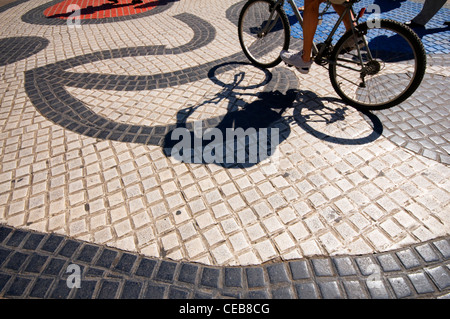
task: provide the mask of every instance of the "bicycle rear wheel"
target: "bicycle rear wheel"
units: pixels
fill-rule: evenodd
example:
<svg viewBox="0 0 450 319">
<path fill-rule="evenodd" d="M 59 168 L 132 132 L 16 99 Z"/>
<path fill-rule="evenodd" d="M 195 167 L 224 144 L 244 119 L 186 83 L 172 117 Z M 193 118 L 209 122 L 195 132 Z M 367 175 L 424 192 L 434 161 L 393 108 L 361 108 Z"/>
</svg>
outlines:
<svg viewBox="0 0 450 319">
<path fill-rule="evenodd" d="M 329 74 L 332 85 L 340 97 L 347 103 L 357 108 L 367 110 L 377 110 L 389 108 L 402 102 L 412 95 L 420 84 L 425 73 L 426 65 L 426 56 L 424 48 L 418 36 L 409 28 L 395 21 L 387 20 L 377 20 L 376 27 L 369 27 L 367 23 L 356 26 L 364 36 L 355 38 L 351 30 L 345 33 L 335 46 L 330 58 Z M 361 58 L 358 53 L 357 47 L 360 47 Z M 361 59 L 364 66 L 361 68 Z"/>
<path fill-rule="evenodd" d="M 238 24 L 238 30 L 239 40 L 244 53 L 251 62 L 255 65 L 262 68 L 269 68 L 277 65 L 281 62 L 280 51 L 289 49 L 290 37 L 290 26 L 286 14 L 279 6 L 274 10 L 275 2 L 272 0 L 250 0 L 244 6 L 240 14 Z"/>
</svg>

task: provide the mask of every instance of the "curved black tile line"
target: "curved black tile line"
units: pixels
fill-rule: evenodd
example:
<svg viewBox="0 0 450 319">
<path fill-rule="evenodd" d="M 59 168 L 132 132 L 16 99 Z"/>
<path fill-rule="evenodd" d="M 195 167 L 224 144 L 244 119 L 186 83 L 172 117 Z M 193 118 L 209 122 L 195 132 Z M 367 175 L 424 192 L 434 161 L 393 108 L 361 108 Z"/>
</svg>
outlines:
<svg viewBox="0 0 450 319">
<path fill-rule="evenodd" d="M 71 96 L 63 89 L 63 85 L 89 88 L 127 90 L 137 90 L 168 87 L 193 81 L 206 77 L 208 71 L 216 65 L 238 60 L 246 60 L 241 53 L 211 63 L 192 68 L 169 73 L 150 76 L 138 76 L 134 77 L 93 74 L 72 74 L 63 70 L 77 65 L 109 58 L 157 54 L 175 54 L 198 48 L 206 44 L 214 38 L 214 28 L 203 20 L 196 18 L 188 25 L 196 31 L 196 35 L 190 43 L 174 49 L 167 49 L 161 46 L 130 48 L 99 52 L 71 59 L 42 68 L 27 72 L 28 91 L 34 95 L 29 96 L 44 116 L 51 116 L 50 120 L 76 132 L 100 138 L 161 145 L 167 132 L 171 131 L 177 125 L 164 127 L 160 126 L 140 128 L 136 126 L 125 126 L 89 113 L 82 103 Z M 449 82 L 446 77 L 435 75 L 428 75 L 419 89 L 412 97 L 399 107 L 381 111 L 379 120 L 376 116 L 368 114 L 366 120 L 376 125 L 381 119 L 385 128 L 384 135 L 396 144 L 424 156 L 445 164 L 450 164 L 450 157 L 448 153 L 448 136 L 444 134 L 448 128 L 448 109 L 446 105 L 448 99 L 442 96 L 448 94 L 441 82 Z M 55 1 L 33 9 L 22 17 L 29 22 L 61 23 L 61 19 L 48 19 L 42 16 L 43 10 L 59 1 Z M 61 104 L 69 103 L 76 107 L 74 111 L 81 111 L 92 120 L 87 126 L 80 122 L 72 121 L 72 111 L 62 109 Z M 226 12 L 226 16 L 232 23 L 237 24 L 237 17 L 245 1 L 232 5 Z M 448 65 L 445 55 L 430 55 L 429 65 Z M 174 1 L 166 1 L 159 7 L 146 13 L 157 13 L 170 7 Z M 362 138 L 363 143 L 377 138 L 381 132 L 376 128 L 369 138 Z M 29 0 L 20 0 L 0 8 L 1 12 Z M 56 106 L 48 105 L 38 97 L 37 91 L 50 102 L 60 100 Z M 211 123 L 220 123 L 223 118 L 213 118 L 204 123 Z M 44 81 L 40 87 L 34 87 L 33 81 Z M 310 132 L 321 139 L 320 132 Z M 332 142 L 340 142 L 331 137 L 325 137 Z M 234 67 L 230 63 L 222 72 Z M 93 20 L 89 23 L 103 23 L 99 20 Z M 356 141 L 343 141 L 354 145 Z M 178 16 L 181 20 L 188 14 Z M 429 107 L 429 102 L 433 102 L 433 107 Z M 22 51 L 32 53 L 30 49 Z M 56 75 L 59 79 L 50 79 Z M 309 130 L 307 124 L 304 129 Z M 64 75 L 68 81 L 63 80 Z"/>
<path fill-rule="evenodd" d="M 179 54 L 203 47 L 215 39 L 215 29 L 210 23 L 188 13 L 174 16 L 194 30 L 194 36 L 190 42 L 175 48 L 167 48 L 163 46 L 147 46 L 115 49 L 91 53 L 51 64 L 25 72 L 25 89 L 32 103 L 42 115 L 54 123 L 77 133 L 95 138 L 160 146 L 164 148 L 166 155 L 170 155 L 175 142 L 171 140 L 171 132 L 178 127 L 184 127 L 193 132 L 194 122 L 186 122 L 192 109 L 188 108 L 178 111 L 175 124 L 149 126 L 131 125 L 116 122 L 95 113 L 81 101 L 66 91 L 65 86 L 87 89 L 130 91 L 160 89 L 192 82 L 207 78 L 221 85 L 226 89 L 230 85 L 220 84 L 216 76 L 221 73 L 231 70 L 242 64 L 248 64 L 244 56 L 241 52 L 204 64 L 176 71 L 161 74 L 132 76 L 124 75 L 86 73 L 73 73 L 65 70 L 81 65 L 107 59 L 142 56 Z M 259 154 L 258 162 L 272 155 L 276 146 L 290 134 L 289 122 L 295 120 L 309 132 L 314 133 L 299 115 L 291 119 L 282 116 L 285 109 L 292 106 L 298 92 L 298 81 L 294 73 L 286 68 L 275 68 L 271 72 L 264 70 L 266 77 L 264 82 L 253 86 L 264 86 L 263 91 L 259 93 L 256 101 L 246 104 L 241 110 L 235 111 L 230 110 L 227 114 L 202 121 L 202 128 L 218 128 L 224 132 L 228 127 L 255 128 L 253 129 L 268 128 L 263 133 L 268 135 L 265 140 L 277 143 L 268 145 L 267 154 Z M 332 139 L 337 143 L 367 143 L 379 137 L 380 133 L 375 129 L 379 126 L 374 124 L 374 132 L 367 137 L 353 141 Z M 227 167 L 246 167 L 257 164 L 248 160 L 248 149 L 244 163 L 227 163 L 223 160 L 216 164 Z M 279 129 L 279 141 L 270 141 L 271 129 L 275 127 Z M 232 88 L 228 88 L 227 94 L 232 94 Z"/>
<path fill-rule="evenodd" d="M 29 57 L 35 54 L 44 49 L 48 46 L 49 42 L 47 39 L 41 37 L 29 36 L 24 36 L 22 37 L 13 37 L 0 39 L 0 66 L 10 64 Z"/>
<path fill-rule="evenodd" d="M 106 50 L 72 58 L 25 72 L 25 89 L 32 102 L 41 114 L 53 122 L 75 132 L 98 138 L 157 145 L 161 144 L 164 136 L 171 128 L 166 126 L 146 127 L 117 123 L 94 113 L 89 108 L 66 91 L 63 86 L 77 87 L 87 89 L 101 89 L 127 91 L 149 90 L 183 84 L 206 78 L 210 69 L 219 63 L 223 63 L 229 60 L 234 60 L 235 56 L 195 67 L 163 74 L 136 76 L 115 75 L 88 73 L 75 73 L 64 71 L 86 63 L 90 63 L 106 59 L 155 55 L 165 55 L 178 54 L 199 48 L 211 42 L 215 36 L 215 30 L 209 23 L 190 14 L 185 13 L 174 17 L 189 25 L 194 31 L 194 37 L 190 42 L 176 48 L 167 48 L 163 46 L 147 46 Z"/>
<path fill-rule="evenodd" d="M 26 13 L 21 17 L 22 21 L 32 24 L 43 25 L 65 25 L 68 21 L 64 19 L 55 18 L 51 18 L 47 17 L 43 14 L 46 9 L 54 5 L 63 1 L 64 0 L 55 0 L 32 9 Z M 151 10 L 137 14 L 125 16 L 105 18 L 101 19 L 84 19 L 80 20 L 82 24 L 99 24 L 117 22 L 140 18 L 160 13 L 170 8 L 176 0 L 159 0 L 157 7 Z"/>
<path fill-rule="evenodd" d="M 10 9 L 11 8 L 26 2 L 27 2 L 31 0 L 16 0 L 0 7 L 0 13 L 1 13 L 5 11 Z"/>
<path fill-rule="evenodd" d="M 440 238 L 394 251 L 356 256 L 317 257 L 286 261 L 271 262 L 254 266 L 217 267 L 188 262 L 156 259 L 105 246 L 72 239 L 64 236 L 17 229 L 0 224 L 0 298 L 22 298 L 65 299 L 71 298 L 94 299 L 98 298 L 155 299 L 254 298 L 310 299 L 355 298 L 373 299 L 388 298 L 450 298 L 450 237 Z M 72 264 L 79 266 L 81 287 L 69 289 L 67 285 L 68 276 L 73 273 L 66 270 Z"/>
<path fill-rule="evenodd" d="M 107 59 L 154 55 L 171 55 L 190 51 L 206 45 L 215 38 L 215 29 L 211 24 L 191 14 L 184 13 L 174 16 L 194 30 L 194 36 L 190 42 L 175 48 L 167 48 L 163 46 L 147 46 L 116 49 L 98 52 L 76 57 L 25 72 L 25 89 L 32 103 L 42 115 L 54 123 L 77 133 L 96 138 L 152 145 L 159 145 L 165 148 L 166 154 L 170 154 L 172 145 L 166 139 L 174 129 L 181 126 L 193 131 L 193 122 L 186 122 L 188 114 L 181 118 L 186 109 L 179 112 L 177 122 L 170 125 L 142 126 L 119 123 L 94 113 L 81 101 L 66 91 L 65 86 L 89 89 L 132 91 L 160 89 L 196 81 L 209 77 L 213 81 L 218 81 L 216 76 L 246 63 L 237 61 L 245 59 L 241 52 L 215 61 L 177 71 L 162 74 L 131 76 L 88 73 L 73 73 L 65 70 L 84 64 Z M 260 84 L 265 86 L 264 92 L 260 93 L 258 102 L 245 106 L 245 111 L 229 112 L 225 115 L 204 120 L 202 124 L 203 128 L 214 127 L 221 127 L 225 129 L 228 122 L 238 119 L 248 127 L 258 128 L 273 126 L 281 117 L 281 111 L 269 111 L 270 106 L 277 104 L 278 109 L 281 99 L 285 100 L 284 109 L 292 105 L 296 93 L 288 88 L 297 88 L 298 83 L 294 73 L 284 68 L 265 71 L 267 80 Z M 281 124 L 281 138 L 289 136 L 289 126 L 286 121 Z M 259 108 L 260 117 L 255 117 L 252 112 Z M 267 156 L 273 154 L 272 149 Z M 234 162 L 226 166 L 234 166 Z M 262 111 L 265 106 L 266 112 Z"/>
</svg>

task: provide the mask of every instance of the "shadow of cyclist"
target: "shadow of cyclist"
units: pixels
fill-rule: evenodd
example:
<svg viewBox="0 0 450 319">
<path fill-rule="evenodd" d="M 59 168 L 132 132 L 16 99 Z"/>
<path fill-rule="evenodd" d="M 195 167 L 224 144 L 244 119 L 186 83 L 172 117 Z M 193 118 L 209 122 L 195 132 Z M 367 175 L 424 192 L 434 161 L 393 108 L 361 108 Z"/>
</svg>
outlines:
<svg viewBox="0 0 450 319">
<path fill-rule="evenodd" d="M 286 109 L 292 106 L 297 95 L 297 90 L 290 89 L 284 94 L 278 91 L 264 92 L 257 94 L 257 100 L 247 104 L 237 110 L 229 111 L 236 106 L 230 102 L 227 113 L 223 116 L 202 121 L 192 122 L 186 122 L 190 115 L 195 111 L 196 107 L 185 108 L 177 113 L 177 123 L 176 128 L 167 133 L 163 146 L 165 156 L 172 156 L 181 161 L 191 163 L 215 164 L 229 168 L 240 167 L 250 167 L 271 157 L 279 144 L 290 135 L 290 127 L 283 115 Z"/>
</svg>

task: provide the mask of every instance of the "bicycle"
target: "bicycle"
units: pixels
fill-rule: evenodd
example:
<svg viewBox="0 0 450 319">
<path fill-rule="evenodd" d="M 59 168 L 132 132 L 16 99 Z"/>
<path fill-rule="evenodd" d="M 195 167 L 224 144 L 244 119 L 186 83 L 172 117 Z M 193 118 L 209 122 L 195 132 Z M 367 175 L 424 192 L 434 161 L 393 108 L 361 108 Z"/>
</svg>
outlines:
<svg viewBox="0 0 450 319">
<path fill-rule="evenodd" d="M 425 73 L 426 65 L 426 54 L 422 42 L 413 30 L 401 23 L 392 20 L 382 19 L 374 19 L 359 23 L 366 10 L 362 8 L 357 15 L 352 6 L 361 0 L 349 0 L 343 4 L 345 9 L 324 42 L 319 44 L 313 43 L 313 62 L 323 66 L 329 65 L 329 75 L 331 83 L 334 89 L 344 102 L 356 108 L 364 110 L 379 110 L 389 108 L 402 102 L 412 95 L 421 83 Z M 285 0 L 249 0 L 242 8 L 238 22 L 238 30 L 239 40 L 244 53 L 253 64 L 262 68 L 273 68 L 281 62 L 280 51 L 289 49 L 291 33 L 290 23 L 284 10 Z M 333 46 L 333 39 L 336 31 L 347 14 L 352 22 L 352 28 L 344 33 Z M 301 26 L 303 25 L 303 20 L 294 0 L 287 0 Z M 323 17 L 331 5 L 331 1 L 327 1 L 325 9 L 320 13 L 319 17 Z"/>
</svg>

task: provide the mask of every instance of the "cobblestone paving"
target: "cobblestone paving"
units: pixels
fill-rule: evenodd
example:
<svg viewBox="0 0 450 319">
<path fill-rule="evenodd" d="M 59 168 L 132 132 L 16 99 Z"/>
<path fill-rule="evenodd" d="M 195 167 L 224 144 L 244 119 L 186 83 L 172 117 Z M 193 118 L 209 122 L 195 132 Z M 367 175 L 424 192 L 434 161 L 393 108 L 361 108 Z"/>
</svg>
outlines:
<svg viewBox="0 0 450 319">
<path fill-rule="evenodd" d="M 258 299 L 270 298 L 277 299 L 345 299 L 444 298 L 450 298 L 450 242 L 446 239 L 439 239 L 392 252 L 359 256 L 343 256 L 293 260 L 285 263 L 269 263 L 257 266 L 237 267 L 215 267 L 185 262 L 177 262 L 144 257 L 131 253 L 75 240 L 59 235 L 17 230 L 7 227 L 0 227 L 0 297 L 13 298 L 90 299 L 96 298 L 147 299 L 184 299 L 235 298 Z M 80 279 L 80 288 L 69 289 L 73 273 L 73 265 L 79 269 Z"/>
<path fill-rule="evenodd" d="M 30 49 L 17 53 L 0 50 L 0 158 L 0 223 L 16 228 L 36 231 L 79 243 L 83 241 L 101 249 L 122 250 L 139 259 L 148 258 L 158 265 L 172 265 L 179 276 L 183 262 L 195 262 L 195 268 L 222 274 L 228 267 L 257 265 L 275 260 L 293 260 L 276 267 L 287 267 L 304 257 L 371 254 L 392 251 L 409 251 L 407 247 L 450 235 L 448 144 L 448 107 L 445 88 L 450 71 L 447 55 L 433 55 L 422 88 L 403 104 L 390 110 L 369 114 L 362 114 L 340 102 L 330 85 L 326 69 L 316 66 L 308 77 L 302 77 L 284 66 L 265 72 L 248 65 L 240 50 L 234 22 L 239 0 L 166 1 L 158 9 L 112 21 L 82 22 L 80 28 L 70 28 L 60 23 L 43 24 L 38 15 L 49 2 L 41 0 L 16 4 L 0 11 L 2 28 L 0 41 L 23 48 L 31 42 Z M 205 128 L 224 124 L 230 118 L 251 123 L 257 106 L 265 127 L 280 129 L 282 141 L 273 152 L 277 161 L 267 158 L 253 165 L 185 164 L 165 152 L 165 137 L 181 123 L 190 128 L 197 122 Z M 406 284 L 413 297 L 412 281 L 399 273 L 398 286 Z M 31 289 L 27 280 L 17 279 L 23 283 L 4 285 L 4 294 L 17 285 Z M 344 284 L 326 283 L 332 291 L 343 295 Z M 297 296 L 295 285 L 287 289 L 279 292 Z M 449 272 L 445 264 L 438 271 Z M 267 288 L 268 297 L 277 295 Z M 441 262 L 447 257 L 438 254 Z"/>
</svg>

